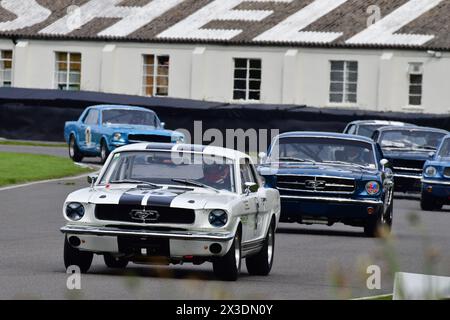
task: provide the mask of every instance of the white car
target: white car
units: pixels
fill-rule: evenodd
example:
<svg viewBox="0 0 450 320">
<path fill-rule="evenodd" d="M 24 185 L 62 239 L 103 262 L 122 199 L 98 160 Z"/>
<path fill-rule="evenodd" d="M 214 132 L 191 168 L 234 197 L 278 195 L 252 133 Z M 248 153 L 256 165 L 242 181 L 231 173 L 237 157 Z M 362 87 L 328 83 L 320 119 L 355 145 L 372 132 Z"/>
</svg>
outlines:
<svg viewBox="0 0 450 320">
<path fill-rule="evenodd" d="M 217 147 L 177 144 L 139 143 L 118 148 L 111 154 L 99 175 L 89 177 L 90 187 L 71 193 L 64 203 L 63 214 L 68 223 L 60 230 L 65 234 L 64 255 L 65 267 L 78 266 L 83 273 L 89 270 L 94 254 L 103 255 L 107 266 L 113 268 L 125 268 L 129 262 L 149 264 L 178 264 L 189 262 L 196 264 L 212 262 L 215 275 L 223 280 L 236 280 L 240 271 L 241 259 L 245 257 L 248 273 L 256 275 L 268 275 L 272 267 L 274 255 L 275 234 L 280 214 L 280 196 L 277 190 L 264 187 L 250 157 L 241 152 Z"/>
</svg>

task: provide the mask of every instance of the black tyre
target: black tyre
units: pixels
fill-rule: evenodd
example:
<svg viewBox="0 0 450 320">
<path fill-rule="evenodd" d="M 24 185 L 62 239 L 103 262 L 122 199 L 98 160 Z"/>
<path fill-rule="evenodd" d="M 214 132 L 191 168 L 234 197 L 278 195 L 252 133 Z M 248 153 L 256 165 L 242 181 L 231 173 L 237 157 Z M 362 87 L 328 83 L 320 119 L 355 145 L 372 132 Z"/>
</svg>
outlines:
<svg viewBox="0 0 450 320">
<path fill-rule="evenodd" d="M 104 261 L 107 267 L 115 269 L 122 269 L 126 268 L 129 262 L 127 259 L 124 259 L 119 257 L 115 257 L 110 254 L 104 254 Z"/>
<path fill-rule="evenodd" d="M 233 241 L 233 243 L 230 249 L 226 255 L 217 259 L 213 261 L 213 269 L 216 276 L 220 279 L 226 281 L 236 281 L 239 275 L 241 267 L 241 259 L 242 255 L 241 248 L 241 235 L 239 229 Z"/>
<path fill-rule="evenodd" d="M 275 238 L 274 224 L 271 223 L 262 249 L 258 254 L 246 258 L 246 264 L 248 272 L 252 275 L 256 275 L 267 276 L 270 272 L 272 268 L 274 258 Z"/>
<path fill-rule="evenodd" d="M 375 218 L 368 218 L 364 227 L 364 234 L 368 237 L 379 237 L 385 235 L 389 235 L 391 232 L 393 222 L 393 218 L 394 202 L 393 195 L 390 195 L 390 200 L 389 204 L 387 208 L 383 208 L 384 212 L 382 212 L 379 216 Z"/>
<path fill-rule="evenodd" d="M 387 209 L 387 210 L 384 215 L 383 222 L 382 220 L 382 225 L 385 225 L 388 231 L 390 232 L 392 228 L 393 220 L 394 202 L 393 196 L 392 196 L 390 204 Z"/>
<path fill-rule="evenodd" d="M 100 149 L 101 164 L 102 163 L 103 165 L 106 161 L 110 153 L 110 151 L 108 149 L 106 142 L 102 139 Z"/>
<path fill-rule="evenodd" d="M 379 232 L 379 225 L 380 227 L 379 219 L 368 219 L 364 227 L 364 233 L 366 237 L 370 237 L 373 238 L 378 236 Z"/>
<path fill-rule="evenodd" d="M 81 162 L 83 158 L 83 156 L 79 149 L 74 135 L 71 135 L 69 141 L 69 155 L 71 159 L 75 162 Z"/>
<path fill-rule="evenodd" d="M 64 247 L 64 262 L 66 269 L 72 266 L 79 266 L 81 273 L 87 273 L 87 272 L 91 266 L 93 259 L 93 253 L 81 251 L 71 246 L 68 241 L 66 236 L 65 238 Z"/>
<path fill-rule="evenodd" d="M 436 199 L 434 199 L 431 197 L 422 193 L 421 202 L 421 209 L 425 211 L 432 211 L 441 210 L 443 206 L 442 204 L 437 202 Z"/>
</svg>

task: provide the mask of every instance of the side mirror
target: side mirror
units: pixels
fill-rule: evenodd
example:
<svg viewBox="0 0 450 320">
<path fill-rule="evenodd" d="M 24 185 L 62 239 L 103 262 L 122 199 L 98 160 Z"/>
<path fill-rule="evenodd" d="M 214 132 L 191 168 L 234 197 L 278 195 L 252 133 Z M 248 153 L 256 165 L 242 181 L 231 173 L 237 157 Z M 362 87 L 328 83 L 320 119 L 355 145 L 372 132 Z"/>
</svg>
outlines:
<svg viewBox="0 0 450 320">
<path fill-rule="evenodd" d="M 254 193 L 258 191 L 259 187 L 257 183 L 250 182 L 246 182 L 245 185 L 245 193 L 247 196 L 251 193 Z"/>
<path fill-rule="evenodd" d="M 87 177 L 87 181 L 92 187 L 95 184 L 98 178 L 98 175 L 90 175 Z"/>
<path fill-rule="evenodd" d="M 260 161 L 260 163 L 264 163 L 267 159 L 267 154 L 264 152 L 260 152 L 258 155 L 258 157 Z"/>
<path fill-rule="evenodd" d="M 429 158 L 429 159 L 433 159 L 436 154 L 436 152 L 431 152 L 428 154 Z"/>
<path fill-rule="evenodd" d="M 381 165 L 383 170 L 384 170 L 386 166 L 389 162 L 390 161 L 386 159 L 382 159 L 380 162 L 380 166 Z"/>
<path fill-rule="evenodd" d="M 164 129 L 165 129 L 165 128 L 166 123 L 165 122 L 161 122 L 160 125 L 161 128 Z"/>
</svg>

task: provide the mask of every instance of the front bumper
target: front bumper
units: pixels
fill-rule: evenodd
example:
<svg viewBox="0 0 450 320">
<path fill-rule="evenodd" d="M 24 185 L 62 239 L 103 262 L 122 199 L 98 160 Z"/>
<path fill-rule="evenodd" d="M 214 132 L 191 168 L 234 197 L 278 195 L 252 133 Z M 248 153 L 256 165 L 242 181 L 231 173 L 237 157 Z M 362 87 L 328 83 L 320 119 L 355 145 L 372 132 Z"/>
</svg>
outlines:
<svg viewBox="0 0 450 320">
<path fill-rule="evenodd" d="M 445 202 L 450 202 L 450 181 L 446 181 L 434 180 L 423 179 L 422 182 L 422 191 L 424 195 L 430 196 L 434 198 L 438 198 L 447 201 Z"/>
<path fill-rule="evenodd" d="M 286 222 L 296 221 L 301 222 L 317 219 L 318 221 L 333 222 L 346 222 L 357 221 L 362 222 L 369 218 L 378 214 L 382 211 L 384 205 L 383 201 L 375 199 L 358 199 L 331 197 L 309 196 L 284 196 L 281 196 L 281 221 Z M 369 215 L 368 211 L 369 207 L 373 209 L 372 214 Z"/>
<path fill-rule="evenodd" d="M 113 227 L 91 226 L 71 225 L 67 225 L 60 230 L 69 238 L 74 236 L 80 239 L 80 244 L 77 248 L 83 251 L 90 251 L 98 253 L 106 253 L 123 254 L 119 245 L 120 239 L 128 239 L 145 240 L 146 243 L 151 243 L 153 238 L 157 244 L 162 240 L 167 242 L 169 249 L 167 257 L 174 258 L 182 258 L 186 256 L 204 257 L 215 256 L 224 256 L 231 246 L 234 235 L 230 232 L 219 232 L 187 231 L 168 231 L 132 229 L 132 230 Z M 213 254 L 210 250 L 211 244 L 220 244 L 222 248 L 220 252 Z"/>
</svg>

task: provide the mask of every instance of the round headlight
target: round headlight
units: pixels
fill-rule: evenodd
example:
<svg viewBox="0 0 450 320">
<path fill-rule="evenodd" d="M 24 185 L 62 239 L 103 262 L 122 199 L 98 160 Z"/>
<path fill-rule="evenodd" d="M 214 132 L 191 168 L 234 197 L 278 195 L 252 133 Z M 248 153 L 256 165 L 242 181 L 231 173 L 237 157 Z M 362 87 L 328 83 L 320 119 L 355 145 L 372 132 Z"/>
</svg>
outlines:
<svg viewBox="0 0 450 320">
<path fill-rule="evenodd" d="M 69 203 L 66 208 L 66 216 L 70 219 L 74 221 L 78 221 L 82 219 L 85 213 L 85 209 L 83 205 L 81 203 L 71 202 L 73 203 Z"/>
<path fill-rule="evenodd" d="M 431 166 L 430 166 L 425 169 L 425 175 L 431 177 L 435 176 L 437 173 L 437 169 L 435 167 Z"/>
<path fill-rule="evenodd" d="M 223 210 L 214 210 L 210 212 L 209 217 L 209 222 L 212 226 L 217 227 L 221 227 L 225 226 L 228 221 L 228 217 L 227 213 Z"/>
<path fill-rule="evenodd" d="M 375 181 L 371 181 L 366 184 L 366 190 L 369 195 L 374 195 L 379 193 L 380 191 L 380 184 L 377 182 Z"/>
</svg>

